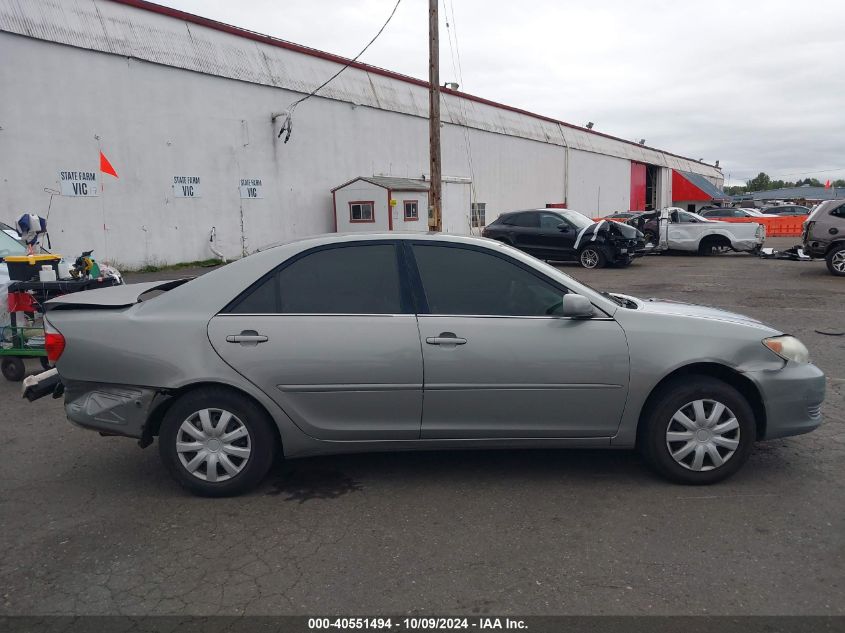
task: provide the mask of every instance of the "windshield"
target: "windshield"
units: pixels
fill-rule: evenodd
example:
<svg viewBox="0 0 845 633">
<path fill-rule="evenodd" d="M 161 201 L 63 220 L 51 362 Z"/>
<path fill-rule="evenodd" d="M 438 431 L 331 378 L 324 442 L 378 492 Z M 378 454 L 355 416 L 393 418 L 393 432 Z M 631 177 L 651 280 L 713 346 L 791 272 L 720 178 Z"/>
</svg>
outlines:
<svg viewBox="0 0 845 633">
<path fill-rule="evenodd" d="M 582 229 L 594 224 L 592 220 L 584 215 L 578 212 L 570 210 L 561 210 L 554 212 L 558 215 L 564 218 L 578 229 Z"/>
<path fill-rule="evenodd" d="M 0 258 L 15 255 L 25 255 L 27 251 L 25 246 L 17 239 L 7 233 L 5 225 L 0 225 Z"/>
</svg>

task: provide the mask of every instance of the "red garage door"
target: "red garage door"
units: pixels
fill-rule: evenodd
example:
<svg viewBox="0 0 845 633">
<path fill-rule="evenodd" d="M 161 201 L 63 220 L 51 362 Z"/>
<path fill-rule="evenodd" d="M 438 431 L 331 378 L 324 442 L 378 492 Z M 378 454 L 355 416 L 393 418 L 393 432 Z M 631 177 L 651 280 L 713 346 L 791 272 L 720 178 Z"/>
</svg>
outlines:
<svg viewBox="0 0 845 633">
<path fill-rule="evenodd" d="M 646 165 L 641 163 L 631 162 L 631 179 L 630 202 L 630 210 L 640 211 L 644 211 L 646 207 Z"/>
</svg>

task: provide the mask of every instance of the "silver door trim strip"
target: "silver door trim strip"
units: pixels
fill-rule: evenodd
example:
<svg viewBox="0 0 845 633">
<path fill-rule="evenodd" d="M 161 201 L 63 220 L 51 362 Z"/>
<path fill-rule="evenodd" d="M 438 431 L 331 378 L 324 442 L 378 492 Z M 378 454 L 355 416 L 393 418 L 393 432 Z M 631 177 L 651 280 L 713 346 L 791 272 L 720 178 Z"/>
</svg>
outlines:
<svg viewBox="0 0 845 633">
<path fill-rule="evenodd" d="M 219 313 L 214 317 L 310 317 L 407 317 L 414 318 L 417 316 L 412 313 L 392 314 L 382 313 L 288 313 Z"/>
<path fill-rule="evenodd" d="M 365 392 L 408 391 L 416 390 L 421 391 L 423 387 L 422 383 L 416 384 L 412 383 L 408 384 L 379 384 L 362 383 L 358 384 L 280 384 L 276 386 L 280 391 L 290 393 L 315 393 L 348 392 L 352 391 Z"/>
<path fill-rule="evenodd" d="M 568 390 L 585 389 L 589 390 L 610 389 L 620 389 L 624 386 L 616 384 L 607 384 L 587 383 L 579 384 L 535 383 L 531 384 L 527 383 L 437 383 L 424 385 L 426 390 Z"/>
</svg>

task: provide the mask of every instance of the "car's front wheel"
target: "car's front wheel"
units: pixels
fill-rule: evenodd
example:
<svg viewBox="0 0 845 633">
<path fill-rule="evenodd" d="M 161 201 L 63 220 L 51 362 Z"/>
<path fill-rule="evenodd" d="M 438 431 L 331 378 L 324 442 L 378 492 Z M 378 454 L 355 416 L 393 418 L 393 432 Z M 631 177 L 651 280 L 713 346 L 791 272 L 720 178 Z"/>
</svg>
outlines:
<svg viewBox="0 0 845 633">
<path fill-rule="evenodd" d="M 180 397 L 168 410 L 161 425 L 159 436 L 159 449 L 162 460 L 173 477 L 184 487 L 197 495 L 217 497 L 237 495 L 254 488 L 264 477 L 272 464 L 276 449 L 276 439 L 269 416 L 253 401 L 235 392 L 225 389 L 202 388 Z"/>
<path fill-rule="evenodd" d="M 581 248 L 578 256 L 580 265 L 587 269 L 603 268 L 607 262 L 607 257 L 599 246 L 589 245 Z"/>
<path fill-rule="evenodd" d="M 660 391 L 644 417 L 640 437 L 640 448 L 649 465 L 660 474 L 673 481 L 686 484 L 713 484 L 736 473 L 749 457 L 756 434 L 756 426 L 753 412 L 747 401 L 736 389 L 724 382 L 707 376 L 685 376 L 668 384 Z"/>
</svg>

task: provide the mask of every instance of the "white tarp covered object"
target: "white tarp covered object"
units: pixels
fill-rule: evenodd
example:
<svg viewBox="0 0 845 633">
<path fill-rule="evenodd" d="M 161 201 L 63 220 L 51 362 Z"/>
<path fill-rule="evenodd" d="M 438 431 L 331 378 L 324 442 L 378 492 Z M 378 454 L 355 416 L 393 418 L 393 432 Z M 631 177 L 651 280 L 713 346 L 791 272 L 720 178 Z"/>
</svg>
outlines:
<svg viewBox="0 0 845 633">
<path fill-rule="evenodd" d="M 8 287 L 10 283 L 8 268 L 5 263 L 0 263 L 0 328 L 4 328 L 10 324 L 10 316 L 8 310 L 8 302 L 7 298 L 8 294 Z"/>
</svg>

